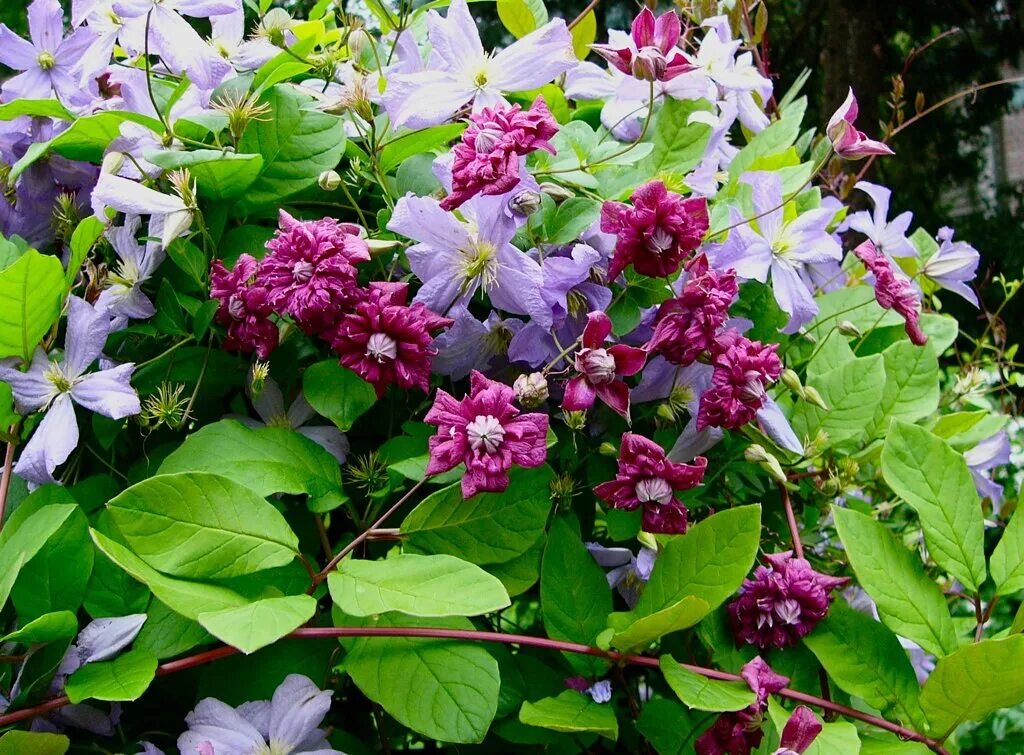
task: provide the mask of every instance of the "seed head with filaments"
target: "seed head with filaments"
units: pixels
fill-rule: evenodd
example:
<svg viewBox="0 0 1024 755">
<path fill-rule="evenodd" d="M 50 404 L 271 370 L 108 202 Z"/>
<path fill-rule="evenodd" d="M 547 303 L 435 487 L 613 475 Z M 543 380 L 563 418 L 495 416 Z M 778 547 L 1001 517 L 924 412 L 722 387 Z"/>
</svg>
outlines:
<svg viewBox="0 0 1024 755">
<path fill-rule="evenodd" d="M 265 121 L 270 109 L 270 104 L 260 101 L 255 93 L 249 94 L 236 90 L 230 90 L 211 102 L 212 107 L 227 116 L 229 133 L 235 141 L 239 140 L 250 122 L 257 121 Z"/>
</svg>

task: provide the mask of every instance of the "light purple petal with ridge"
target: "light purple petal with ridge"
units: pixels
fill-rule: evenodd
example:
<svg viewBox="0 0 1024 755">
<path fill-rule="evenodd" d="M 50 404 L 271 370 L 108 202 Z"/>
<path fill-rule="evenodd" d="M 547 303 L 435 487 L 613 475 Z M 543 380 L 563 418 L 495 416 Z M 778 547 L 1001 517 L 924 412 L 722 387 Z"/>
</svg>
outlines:
<svg viewBox="0 0 1024 755">
<path fill-rule="evenodd" d="M 108 318 L 80 297 L 70 296 L 69 303 L 64 361 L 66 374 L 72 378 L 80 376 L 101 354 L 109 332 Z"/>
<path fill-rule="evenodd" d="M 22 450 L 20 458 L 14 468 L 14 473 L 31 483 L 42 484 L 56 482 L 52 473 L 57 467 L 65 462 L 77 445 L 79 438 L 79 433 L 72 401 L 70 395 L 62 394 L 55 399 L 26 445 Z"/>
<path fill-rule="evenodd" d="M 307 677 L 296 674 L 290 674 L 275 691 L 271 704 L 270 741 L 291 745 L 296 750 L 317 731 L 318 726 L 330 708 L 332 695 L 330 690 L 322 691 Z"/>
<path fill-rule="evenodd" d="M 344 463 L 350 451 L 350 445 L 346 435 L 334 426 L 303 426 L 296 429 L 297 432 L 308 438 L 332 455 L 340 465 Z"/>
<path fill-rule="evenodd" d="M 120 419 L 138 414 L 141 410 L 139 398 L 135 390 L 131 387 L 130 380 L 134 370 L 134 364 L 129 363 L 120 365 L 114 368 L 84 375 L 72 388 L 71 395 L 77 403 L 88 409 L 113 419 Z"/>
<path fill-rule="evenodd" d="M 506 92 L 534 89 L 550 82 L 577 64 L 578 60 L 574 52 L 571 35 L 562 19 L 556 19 L 521 38 L 494 56 L 492 68 L 495 73 L 488 85 Z"/>
<path fill-rule="evenodd" d="M 444 18 L 437 11 L 431 10 L 427 17 L 428 34 L 432 49 L 429 64 L 433 67 L 456 71 L 462 68 L 467 61 L 483 58 L 485 54 L 476 24 L 465 0 L 453 0 Z"/>
<path fill-rule="evenodd" d="M 177 745 L 180 752 L 195 753 L 201 744 L 208 741 L 213 744 L 215 753 L 240 754 L 265 750 L 266 741 L 257 728 L 248 721 L 232 707 L 214 698 L 204 698 L 186 718 L 189 729 L 178 738 Z"/>
<path fill-rule="evenodd" d="M 804 449 L 802 444 L 776 402 L 766 395 L 762 406 L 756 414 L 766 435 L 781 448 L 796 454 L 803 454 Z"/>
<path fill-rule="evenodd" d="M 63 37 L 63 11 L 58 0 L 34 0 L 28 7 L 27 11 L 29 32 L 32 42 L 38 51 L 55 52 Z"/>
<path fill-rule="evenodd" d="M 44 376 L 50 365 L 50 360 L 42 349 L 37 347 L 27 372 L 23 372 L 13 366 L 13 359 L 0 361 L 0 380 L 8 384 L 11 388 L 14 396 L 16 407 L 20 413 L 27 414 L 36 411 L 46 404 L 56 393 L 56 387 Z"/>
<path fill-rule="evenodd" d="M 17 35 L 4 24 L 0 24 L 0 63 L 18 71 L 22 71 L 32 68 L 36 68 L 38 64 L 37 59 L 38 53 L 35 47 L 29 42 Z"/>
<path fill-rule="evenodd" d="M 383 103 L 394 128 L 418 129 L 440 124 L 450 120 L 459 109 L 473 98 L 476 90 L 446 71 L 425 70 L 417 72 L 396 75 L 389 79 L 383 98 Z M 424 92 L 429 92 L 429 97 L 424 97 Z"/>
</svg>

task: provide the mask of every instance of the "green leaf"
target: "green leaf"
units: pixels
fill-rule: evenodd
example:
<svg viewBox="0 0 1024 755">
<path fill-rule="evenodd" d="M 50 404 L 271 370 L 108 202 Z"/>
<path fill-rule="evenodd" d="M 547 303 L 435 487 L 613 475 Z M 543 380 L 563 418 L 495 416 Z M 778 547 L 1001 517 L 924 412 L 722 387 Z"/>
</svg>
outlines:
<svg viewBox="0 0 1024 755">
<path fill-rule="evenodd" d="M 176 612 L 190 619 L 197 619 L 200 613 L 211 612 L 243 605 L 250 601 L 237 593 L 222 586 L 176 579 L 159 573 L 122 545 L 91 528 L 90 534 L 97 547 L 112 561 L 138 581 L 148 586 L 154 596 Z"/>
<path fill-rule="evenodd" d="M 58 734 L 22 731 L 9 731 L 0 738 L 0 755 L 65 755 L 70 746 L 70 741 L 67 736 Z M 17 104 L 17 100 L 10 104 Z"/>
<path fill-rule="evenodd" d="M 567 244 L 574 241 L 600 217 L 601 203 L 595 200 L 583 197 L 573 197 L 559 205 L 553 215 L 545 225 L 545 235 L 548 242 L 554 244 Z"/>
<path fill-rule="evenodd" d="M 712 108 L 708 102 L 701 100 L 667 98 L 656 113 L 652 127 L 653 152 L 637 167 L 646 175 L 673 173 L 681 176 L 692 170 L 702 159 L 712 129 L 707 123 L 690 122 L 690 118 L 695 112 L 708 111 Z"/>
<path fill-rule="evenodd" d="M 57 611 L 77 611 L 83 600 L 93 567 L 94 549 L 88 535 L 88 521 L 81 508 L 75 507 L 70 515 L 48 539 L 46 547 L 25 563 L 11 592 L 11 597 L 20 619 L 24 621 Z"/>
<path fill-rule="evenodd" d="M 446 146 L 453 140 L 459 137 L 465 129 L 465 124 L 459 123 L 440 125 L 418 130 L 403 132 L 388 141 L 380 152 L 380 168 L 384 173 L 388 173 L 415 155 L 423 153 L 431 153 Z"/>
<path fill-rule="evenodd" d="M 819 376 L 812 376 L 807 382 L 819 392 L 829 408 L 825 410 L 806 401 L 799 402 L 794 410 L 791 423 L 798 437 L 808 437 L 813 439 L 820 429 L 827 432 L 833 447 L 846 442 L 856 442 L 864 436 L 875 415 L 879 394 L 884 392 L 886 379 L 884 362 L 882 355 L 874 355 L 847 362 Z"/>
<path fill-rule="evenodd" d="M 490 564 L 485 566 L 486 571 L 500 580 L 510 597 L 514 597 L 528 591 L 539 579 L 545 541 L 542 536 L 537 542 L 521 555 L 509 561 L 497 564 Z"/>
<path fill-rule="evenodd" d="M 576 24 L 570 31 L 574 52 L 579 60 L 584 60 L 590 54 L 590 45 L 596 41 L 597 29 L 597 25 L 596 14 L 591 10 L 581 19 Z"/>
<path fill-rule="evenodd" d="M 649 615 L 637 617 L 631 612 L 612 614 L 610 624 L 617 630 L 611 639 L 611 646 L 623 650 L 644 647 L 670 633 L 692 627 L 701 621 L 711 610 L 708 602 L 689 594 L 677 602 Z"/>
<path fill-rule="evenodd" d="M 916 555 L 905 548 L 883 525 L 856 511 L 833 506 L 832 510 L 836 528 L 860 584 L 875 601 L 881 621 L 896 633 L 916 642 L 929 652 L 941 656 L 954 651 L 958 646 L 957 636 L 942 591 L 925 573 Z"/>
<path fill-rule="evenodd" d="M 497 7 L 498 16 L 505 28 L 516 38 L 521 38 L 541 27 L 548 21 L 548 13 L 543 0 L 497 0 Z"/>
<path fill-rule="evenodd" d="M 692 714 L 680 703 L 674 699 L 656 697 L 646 702 L 643 706 L 639 717 L 636 722 L 636 728 L 644 736 L 659 755 L 693 755 L 693 739 L 699 730 L 699 716 L 704 719 L 705 714 Z"/>
<path fill-rule="evenodd" d="M 225 477 L 201 472 L 191 472 L 151 477 L 130 487 L 106 504 L 113 521 L 133 551 L 152 567 L 171 575 L 204 579 L 238 576 L 290 563 L 298 551 L 298 539 L 280 513 L 269 503 L 250 489 Z"/>
<path fill-rule="evenodd" d="M 93 569 L 84 598 L 83 605 L 87 612 L 94 618 L 122 616 L 145 612 L 150 599 L 150 592 L 148 588 L 125 572 L 101 552 L 95 558 Z"/>
<path fill-rule="evenodd" d="M 5 604 L 12 588 L 23 567 L 36 556 L 48 541 L 79 508 L 74 504 L 54 504 L 43 506 L 22 520 L 15 521 L 16 512 L 7 523 L 0 544 L 0 581 L 0 608 Z"/>
<path fill-rule="evenodd" d="M 200 613 L 197 618 L 200 625 L 220 640 L 248 654 L 279 640 L 307 622 L 316 611 L 316 600 L 308 595 L 294 595 L 260 600 L 243 606 L 212 612 Z"/>
<path fill-rule="evenodd" d="M 758 504 L 724 510 L 702 521 L 688 530 L 686 534 L 670 537 L 658 559 L 648 583 L 634 611 L 637 616 L 649 615 L 668 607 L 691 594 L 705 601 L 711 610 L 720 605 L 738 589 L 752 566 L 757 552 L 761 531 L 761 509 Z"/>
<path fill-rule="evenodd" d="M 892 418 L 912 422 L 932 414 L 938 408 L 940 375 L 937 357 L 930 341 L 922 347 L 903 339 L 882 351 L 885 373 L 885 386 L 875 410 L 869 437 L 885 434 Z"/>
<path fill-rule="evenodd" d="M 476 565 L 448 555 L 425 555 L 401 554 L 381 561 L 350 559 L 342 562 L 337 570 L 328 576 L 331 597 L 341 610 L 352 616 L 366 616 L 393 611 L 420 617 L 473 616 L 499 610 L 510 605 L 510 600 L 500 581 Z"/>
<path fill-rule="evenodd" d="M 990 559 L 990 571 L 996 586 L 997 595 L 1005 596 L 1024 588 L 1024 515 L 1017 510 L 1014 514 L 1010 522 L 1005 529 Z"/>
<path fill-rule="evenodd" d="M 400 723 L 429 738 L 456 743 L 480 742 L 484 739 L 497 709 L 500 682 L 497 662 L 481 644 L 429 638 L 392 637 L 357 638 L 343 642 L 348 650 L 344 660 L 344 669 L 364 694 L 379 704 Z M 421 626 L 472 630 L 470 620 L 460 617 L 420 619 L 393 614 L 361 619 L 341 616 L 346 625 L 368 627 Z"/>
<path fill-rule="evenodd" d="M 970 593 L 976 591 L 986 577 L 983 535 L 983 514 L 971 475 L 963 456 L 938 437 L 923 428 L 896 421 L 890 426 L 881 455 L 882 473 L 888 485 L 916 511 L 920 519 L 930 554 L 940 566 L 962 582 Z"/>
<path fill-rule="evenodd" d="M 186 168 L 196 182 L 198 191 L 201 196 L 212 199 L 235 199 L 244 194 L 262 172 L 263 166 L 263 157 L 258 154 L 242 154 L 212 149 L 199 149 L 190 151 L 151 151 L 146 153 L 145 159 L 166 170 Z"/>
<path fill-rule="evenodd" d="M 921 696 L 921 703 L 932 727 L 932 731 L 942 740 L 963 721 L 980 721 L 991 713 L 1004 708 L 1010 708 L 1024 701 L 1024 669 L 1021 664 L 1024 657 L 1024 635 L 1017 634 L 1001 639 L 992 639 L 966 645 L 950 655 L 940 659 L 924 686 Z"/>
<path fill-rule="evenodd" d="M 40 616 L 19 629 L 0 638 L 0 643 L 13 642 L 28 646 L 46 644 L 61 639 L 73 638 L 77 634 L 78 624 L 75 614 L 69 611 L 59 611 Z"/>
<path fill-rule="evenodd" d="M 188 472 L 211 472 L 233 480 L 264 496 L 274 493 L 305 494 L 315 497 L 337 492 L 342 483 L 338 461 L 321 447 L 301 434 L 286 428 L 249 428 L 234 420 L 227 419 L 204 426 L 190 436 L 164 460 L 160 467 L 161 475 Z"/>
<path fill-rule="evenodd" d="M 445 553 L 459 557 L 481 566 L 507 562 L 523 554 L 532 547 L 543 534 L 551 504 L 549 486 L 553 473 L 549 466 L 512 470 L 510 487 L 504 493 L 483 493 L 463 501 L 459 484 L 451 485 L 428 496 L 402 521 L 401 530 L 407 547 L 426 553 Z"/>
<path fill-rule="evenodd" d="M 566 733 L 593 732 L 613 741 L 618 740 L 618 723 L 611 705 L 596 703 L 589 695 L 573 690 L 567 690 L 554 697 L 546 697 L 535 702 L 525 701 L 520 711 L 519 720 L 524 724 Z"/>
<path fill-rule="evenodd" d="M 110 701 L 135 701 L 147 690 L 155 675 L 158 660 L 146 651 L 134 649 L 110 661 L 95 662 L 84 665 L 67 679 L 65 690 L 71 702 L 76 704 L 87 699 Z"/>
<path fill-rule="evenodd" d="M 554 519 L 549 532 L 541 568 L 540 598 L 545 630 L 550 638 L 592 645 L 599 634 L 605 630 L 608 615 L 613 606 L 611 591 L 604 571 L 589 553 L 572 523 L 565 516 Z M 596 658 L 574 654 L 566 654 L 571 664 L 582 673 L 595 676 L 608 667 L 606 662 Z"/>
<path fill-rule="evenodd" d="M 665 680 L 682 702 L 692 709 L 715 712 L 726 712 L 742 710 L 755 702 L 757 696 L 746 682 L 714 680 L 684 668 L 670 655 L 662 655 L 659 662 Z"/>
<path fill-rule="evenodd" d="M 800 126 L 807 103 L 807 97 L 800 97 L 787 107 L 782 118 L 776 121 L 752 138 L 748 143 L 733 159 L 729 167 L 730 179 L 734 181 L 751 169 L 752 165 L 760 159 L 784 152 L 794 144 L 800 132 Z"/>
<path fill-rule="evenodd" d="M 248 187 L 239 205 L 243 212 L 267 206 L 278 206 L 283 199 L 314 184 L 322 171 L 336 168 L 344 151 L 345 135 L 340 119 L 306 107 L 313 99 L 291 85 L 278 84 L 265 93 L 261 100 L 271 108 L 265 119 L 251 121 L 238 144 L 239 152 L 262 155 L 263 166 L 254 182 Z"/>
<path fill-rule="evenodd" d="M 158 599 L 154 598 L 147 612 L 148 618 L 133 643 L 133 647 L 145 650 L 159 659 L 173 658 L 199 645 L 213 640 L 206 630 L 195 621 L 179 614 Z"/>
<path fill-rule="evenodd" d="M 836 684 L 845 691 L 863 699 L 890 719 L 903 722 L 919 730 L 925 729 L 925 719 L 919 702 L 920 690 L 914 670 L 906 653 L 896 636 L 882 624 L 848 606 L 844 601 L 833 601 L 828 617 L 818 625 L 813 632 L 804 638 L 804 643 L 814 654 Z"/>
<path fill-rule="evenodd" d="M 42 254 L 32 248 L 0 273 L 0 301 L 4 302 L 0 312 L 0 357 L 19 356 L 25 361 L 29 361 L 35 348 L 59 316 L 65 291 L 64 270 L 57 257 Z"/>
<path fill-rule="evenodd" d="M 48 117 L 66 121 L 74 120 L 76 116 L 68 110 L 57 99 L 16 99 L 0 106 L 0 120 L 7 121 L 23 116 Z"/>
<path fill-rule="evenodd" d="M 73 284 L 82 265 L 88 254 L 102 235 L 105 228 L 104 223 L 94 216 L 90 215 L 79 222 L 72 234 L 70 242 L 70 256 L 65 272 L 65 283 L 69 287 Z"/>
<path fill-rule="evenodd" d="M 317 412 L 330 420 L 342 431 L 349 431 L 356 420 L 376 403 L 377 397 L 373 387 L 359 376 L 350 370 L 339 365 L 336 360 L 326 360 L 315 364 L 306 369 L 303 375 L 303 392 L 306 399 Z"/>
</svg>

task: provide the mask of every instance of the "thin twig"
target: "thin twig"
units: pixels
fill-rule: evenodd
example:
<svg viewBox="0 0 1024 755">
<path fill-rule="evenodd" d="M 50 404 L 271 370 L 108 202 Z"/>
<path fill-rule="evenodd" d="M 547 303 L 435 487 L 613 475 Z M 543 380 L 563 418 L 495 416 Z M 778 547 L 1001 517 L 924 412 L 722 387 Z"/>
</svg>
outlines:
<svg viewBox="0 0 1024 755">
<path fill-rule="evenodd" d="M 17 437 L 18 423 L 11 425 L 8 431 L 12 439 L 7 442 L 2 473 L 2 477 L 0 477 L 0 530 L 2 530 L 6 512 L 6 507 L 12 474 L 13 461 Z"/>
<path fill-rule="evenodd" d="M 798 526 L 793 509 L 789 492 L 785 485 L 779 482 L 778 486 L 782 499 L 790 532 L 793 545 L 793 549 L 797 558 L 803 559 L 804 554 Z"/>
<path fill-rule="evenodd" d="M 601 0 L 591 0 L 581 13 L 568 24 L 567 27 L 570 31 L 581 22 L 585 18 L 587 14 L 594 10 Z"/>
</svg>

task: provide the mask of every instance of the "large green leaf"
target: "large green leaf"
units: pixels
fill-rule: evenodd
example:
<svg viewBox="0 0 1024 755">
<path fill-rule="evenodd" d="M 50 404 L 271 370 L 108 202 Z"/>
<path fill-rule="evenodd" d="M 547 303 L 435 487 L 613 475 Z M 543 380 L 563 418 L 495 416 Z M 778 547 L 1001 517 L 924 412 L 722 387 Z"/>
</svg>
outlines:
<svg viewBox="0 0 1024 755">
<path fill-rule="evenodd" d="M 35 348 L 59 316 L 65 291 L 64 270 L 57 257 L 42 254 L 31 249 L 0 273 L 0 301 L 4 302 L 0 310 L 0 357 L 19 356 L 26 361 L 30 359 Z"/>
<path fill-rule="evenodd" d="M 93 618 L 113 617 L 145 612 L 150 600 L 150 590 L 143 584 L 131 576 L 102 553 L 98 553 L 95 557 L 93 569 L 82 605 Z"/>
<path fill-rule="evenodd" d="M 341 365 L 335 360 L 326 360 L 315 364 L 306 369 L 303 375 L 303 390 L 305 398 L 316 411 L 330 420 L 343 431 L 348 431 L 359 417 L 375 404 L 377 397 L 373 387 L 359 376 Z"/>
<path fill-rule="evenodd" d="M 10 120 L 23 116 L 48 117 L 68 121 L 75 119 L 75 115 L 68 110 L 56 99 L 15 99 L 0 106 L 0 120 Z"/>
<path fill-rule="evenodd" d="M 994 711 L 1015 706 L 1024 701 L 1024 635 L 1017 634 L 1001 639 L 993 639 L 966 645 L 947 657 L 941 658 L 924 686 L 921 696 L 921 703 L 936 735 L 942 740 L 963 721 L 980 721 Z"/>
<path fill-rule="evenodd" d="M 711 611 L 707 602 L 692 595 L 687 595 L 677 602 L 651 614 L 637 617 L 633 612 L 612 613 L 609 617 L 609 624 L 615 631 L 610 642 L 612 647 L 622 650 L 642 648 L 672 632 L 683 630 L 695 625 Z"/>
<path fill-rule="evenodd" d="M 88 534 L 87 518 L 80 508 L 75 507 L 71 514 L 48 540 L 46 547 L 24 564 L 12 591 L 11 596 L 20 619 L 24 621 L 56 611 L 77 611 L 83 600 L 93 567 L 94 549 Z"/>
<path fill-rule="evenodd" d="M 916 642 L 929 652 L 942 656 L 954 651 L 958 646 L 957 636 L 942 591 L 925 573 L 917 556 L 909 551 L 880 523 L 861 513 L 848 509 L 832 507 L 836 528 L 860 584 L 876 602 L 880 618 L 894 632 Z"/>
<path fill-rule="evenodd" d="M 351 559 L 342 562 L 337 572 L 332 572 L 328 578 L 331 597 L 341 610 L 352 616 L 366 616 L 393 611 L 419 617 L 471 616 L 492 612 L 510 605 L 509 597 L 499 579 L 489 574 L 478 566 L 449 555 L 427 555 L 401 554 L 379 561 Z"/>
<path fill-rule="evenodd" d="M 505 28 L 517 39 L 523 37 L 544 25 L 548 20 L 548 14 L 543 0 L 497 0 L 497 7 L 498 16 Z"/>
<path fill-rule="evenodd" d="M 543 229 L 547 242 L 554 244 L 567 244 L 578 239 L 580 235 L 600 218 L 601 203 L 585 197 L 573 197 L 560 204 L 547 220 Z"/>
<path fill-rule="evenodd" d="M 399 134 L 387 142 L 381 151 L 380 158 L 380 167 L 383 172 L 388 173 L 415 155 L 423 153 L 430 153 L 445 146 L 454 139 L 458 138 L 465 129 L 465 124 L 458 123 L 440 125 Z"/>
<path fill-rule="evenodd" d="M 308 595 L 294 595 L 259 600 L 239 607 L 223 609 L 219 611 L 200 613 L 197 618 L 199 624 L 220 640 L 248 654 L 279 640 L 307 622 L 316 611 L 316 600 Z"/>
<path fill-rule="evenodd" d="M 0 542 L 0 608 L 4 605 L 24 565 L 33 559 L 50 539 L 79 508 L 74 504 L 55 504 L 45 506 L 16 522 L 14 514 L 7 523 L 7 527 Z"/>
<path fill-rule="evenodd" d="M 996 585 L 998 595 L 1009 595 L 1024 587 L 1024 515 L 1017 510 L 1014 514 L 1010 522 L 1004 531 L 990 559 L 990 567 L 991 575 Z"/>
<path fill-rule="evenodd" d="M 650 579 L 634 611 L 637 616 L 649 615 L 668 607 L 690 594 L 705 601 L 712 610 L 729 598 L 739 587 L 752 566 L 756 555 L 761 533 L 761 509 L 759 505 L 737 507 L 722 511 L 702 521 L 688 530 L 686 534 L 671 537 L 658 559 Z"/>
<path fill-rule="evenodd" d="M 747 683 L 742 681 L 726 681 L 711 679 L 683 667 L 670 655 L 663 655 L 660 659 L 661 670 L 667 683 L 683 703 L 692 709 L 716 712 L 725 712 L 742 710 L 755 702 L 756 696 Z"/>
<path fill-rule="evenodd" d="M 916 676 L 906 652 L 895 635 L 882 624 L 851 608 L 840 599 L 833 603 L 828 616 L 804 641 L 837 685 L 850 694 L 860 697 L 887 717 L 923 731 L 925 723 L 919 700 L 920 692 Z"/>
<path fill-rule="evenodd" d="M 497 661 L 480 644 L 429 638 L 390 638 L 368 637 L 342 641 L 348 651 L 344 659 L 345 670 L 364 694 L 379 704 L 400 723 L 427 737 L 453 743 L 471 743 L 483 740 L 496 713 L 500 683 Z M 338 616 L 345 625 L 371 627 L 420 626 L 461 629 L 473 629 L 468 619 L 458 617 L 421 619 L 393 614 L 383 614 L 366 619 Z"/>
<path fill-rule="evenodd" d="M 145 156 L 147 160 L 166 170 L 187 168 L 196 182 L 199 195 L 213 199 L 234 199 L 242 195 L 260 174 L 263 167 L 263 157 L 258 154 L 241 154 L 212 149 L 199 149 L 191 151 L 169 151 L 148 152 Z"/>
<path fill-rule="evenodd" d="M 298 551 L 298 539 L 280 513 L 269 503 L 250 489 L 228 478 L 206 473 L 190 472 L 151 477 L 127 489 L 107 503 L 107 508 L 130 548 L 151 567 L 171 575 L 203 579 L 238 576 L 290 563 Z"/>
<path fill-rule="evenodd" d="M 307 494 L 314 498 L 339 490 L 342 481 L 337 460 L 314 442 L 293 430 L 272 427 L 249 428 L 234 420 L 222 420 L 203 427 L 191 435 L 159 466 L 161 475 L 188 472 L 208 472 L 227 477 L 251 489 L 262 497 L 274 493 Z"/>
<path fill-rule="evenodd" d="M 138 699 L 147 689 L 155 676 L 157 659 L 144 650 L 134 649 L 110 661 L 95 662 L 86 664 L 68 678 L 65 690 L 72 703 L 78 703 L 87 699 L 94 699 L 108 701 L 132 701 Z"/>
<path fill-rule="evenodd" d="M 596 703 L 589 695 L 573 690 L 567 690 L 554 697 L 547 697 L 533 702 L 527 701 L 523 703 L 519 716 L 521 722 L 528 725 L 565 733 L 593 732 L 613 741 L 618 740 L 618 724 L 612 705 Z"/>
<path fill-rule="evenodd" d="M 808 380 L 808 384 L 816 389 L 822 397 L 828 409 L 804 401 L 797 404 L 791 420 L 793 428 L 799 438 L 808 437 L 813 439 L 820 429 L 827 432 L 832 445 L 856 441 L 863 437 L 871 424 L 878 404 L 878 396 L 885 391 L 886 376 L 883 358 L 880 354 L 848 361 L 834 369 Z"/>
<path fill-rule="evenodd" d="M 972 477 L 963 456 L 937 436 L 920 427 L 896 421 L 890 426 L 881 455 L 882 471 L 886 481 L 895 493 L 905 500 L 918 514 L 931 555 L 938 564 L 963 583 L 969 591 L 976 591 L 986 577 L 982 510 Z"/>
<path fill-rule="evenodd" d="M 482 566 L 507 562 L 525 553 L 542 536 L 551 505 L 549 486 L 553 473 L 548 466 L 538 468 L 513 470 L 509 489 L 502 493 L 483 493 L 464 501 L 458 483 L 433 493 L 423 501 L 402 521 L 401 530 L 408 547 L 427 553 L 448 553 Z"/>
<path fill-rule="evenodd" d="M 143 649 L 161 660 L 177 656 L 203 643 L 214 640 L 206 630 L 193 619 L 188 618 L 175 611 L 155 597 L 151 603 L 147 612 L 147 619 L 132 646 Z"/>
<path fill-rule="evenodd" d="M 939 398 L 939 365 L 934 349 L 929 341 L 922 348 L 903 338 L 887 348 L 882 352 L 886 377 L 884 390 L 875 410 L 869 436 L 884 435 L 892 418 L 914 422 L 931 414 L 937 409 Z"/>
<path fill-rule="evenodd" d="M 64 755 L 70 747 L 70 740 L 66 735 L 38 732 L 19 731 L 15 730 L 6 732 L 0 739 L 0 755 Z M 19 102 L 15 100 L 13 104 Z"/>
<path fill-rule="evenodd" d="M 141 559 L 125 547 L 92 528 L 90 534 L 97 547 L 112 561 L 152 591 L 155 597 L 183 616 L 195 620 L 200 613 L 211 612 L 244 605 L 249 601 L 241 595 L 222 586 L 178 579 L 164 575 L 149 566 Z"/>
<path fill-rule="evenodd" d="M 638 166 L 647 176 L 668 173 L 681 176 L 691 171 L 702 159 L 712 128 L 706 123 L 689 121 L 693 113 L 710 110 L 710 104 L 703 100 L 665 98 L 658 111 L 651 128 L 652 132 L 653 152 Z"/>
<path fill-rule="evenodd" d="M 271 109 L 265 118 L 250 122 L 239 143 L 239 152 L 262 155 L 263 165 L 257 178 L 248 188 L 240 204 L 243 211 L 268 206 L 276 206 L 285 198 L 314 184 L 321 172 L 336 168 L 344 151 L 345 135 L 340 119 L 308 107 L 313 99 L 290 84 L 279 84 L 268 90 L 260 100 Z"/>
<path fill-rule="evenodd" d="M 19 629 L 0 638 L 0 643 L 18 643 L 24 645 L 37 645 L 44 644 L 61 639 L 69 639 L 74 637 L 78 630 L 78 622 L 74 613 L 67 611 L 58 611 L 40 616 Z"/>
</svg>

